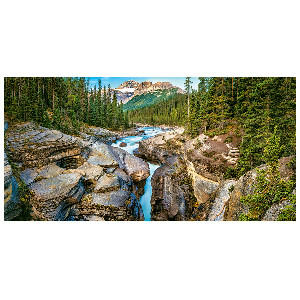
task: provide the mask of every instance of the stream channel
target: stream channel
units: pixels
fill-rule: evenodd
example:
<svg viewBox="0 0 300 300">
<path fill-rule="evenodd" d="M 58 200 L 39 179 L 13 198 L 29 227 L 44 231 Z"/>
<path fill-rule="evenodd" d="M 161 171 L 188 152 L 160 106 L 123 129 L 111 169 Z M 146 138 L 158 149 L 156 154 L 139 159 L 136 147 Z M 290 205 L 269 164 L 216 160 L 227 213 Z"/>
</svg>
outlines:
<svg viewBox="0 0 300 300">
<path fill-rule="evenodd" d="M 161 128 L 153 127 L 143 127 L 139 129 L 142 130 L 146 133 L 140 136 L 129 136 L 119 140 L 112 144 L 112 146 L 121 148 L 132 154 L 134 150 L 138 148 L 139 142 L 146 139 L 154 136 L 160 133 L 165 132 Z M 139 200 L 143 210 L 145 221 L 151 221 L 151 202 L 150 204 L 152 192 L 151 180 L 152 176 L 155 171 L 160 165 L 155 164 L 148 162 L 150 169 L 150 176 L 146 179 L 146 183 L 144 187 L 144 193 Z M 128 145 L 124 147 L 120 147 L 120 143 L 124 142 Z"/>
</svg>

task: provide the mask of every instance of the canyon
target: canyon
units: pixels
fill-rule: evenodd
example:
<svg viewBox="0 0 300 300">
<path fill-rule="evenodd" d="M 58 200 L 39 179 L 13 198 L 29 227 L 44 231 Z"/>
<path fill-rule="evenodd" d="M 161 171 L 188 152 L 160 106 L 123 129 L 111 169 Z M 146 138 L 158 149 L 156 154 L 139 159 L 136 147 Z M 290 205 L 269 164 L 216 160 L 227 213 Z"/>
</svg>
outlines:
<svg viewBox="0 0 300 300">
<path fill-rule="evenodd" d="M 51 130 L 29 122 L 10 126 L 6 123 L 5 127 L 4 194 L 5 220 L 61 220 L 102 221 L 121 220 L 184 221 L 188 220 L 201 221 L 215 221 L 238 220 L 243 213 L 247 213 L 248 207 L 240 201 L 243 196 L 252 195 L 259 170 L 267 169 L 266 164 L 248 172 L 238 179 L 226 179 L 224 175 L 228 167 L 234 167 L 239 159 L 239 140 L 233 132 L 213 137 L 202 134 L 192 139 L 185 134 L 184 129 L 179 127 L 167 128 L 140 127 L 119 133 L 93 127 L 77 136 L 70 136 L 56 130 Z M 282 179 L 287 181 L 296 174 L 289 164 L 293 157 L 285 157 L 279 160 L 279 168 Z M 286 201 L 272 206 L 263 216 L 262 220 L 276 220 L 281 211 L 293 203 Z"/>
</svg>

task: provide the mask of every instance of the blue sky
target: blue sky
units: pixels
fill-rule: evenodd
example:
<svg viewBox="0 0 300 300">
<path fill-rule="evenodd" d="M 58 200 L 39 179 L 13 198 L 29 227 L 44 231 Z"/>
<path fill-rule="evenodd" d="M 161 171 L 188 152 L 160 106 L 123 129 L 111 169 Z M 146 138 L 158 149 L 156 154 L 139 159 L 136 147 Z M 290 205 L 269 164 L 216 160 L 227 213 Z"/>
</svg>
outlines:
<svg viewBox="0 0 300 300">
<path fill-rule="evenodd" d="M 155 83 L 159 81 L 161 82 L 164 81 L 172 83 L 173 85 L 181 88 L 184 89 L 184 84 L 186 77 L 89 77 L 91 86 L 92 88 L 95 84 L 98 85 L 98 79 L 100 78 L 102 82 L 102 86 L 110 84 L 112 88 L 116 88 L 125 81 L 130 80 L 134 80 L 138 82 L 149 81 Z M 196 76 L 191 78 L 191 79 L 193 83 L 192 86 L 195 90 L 196 89 L 199 81 Z"/>
</svg>

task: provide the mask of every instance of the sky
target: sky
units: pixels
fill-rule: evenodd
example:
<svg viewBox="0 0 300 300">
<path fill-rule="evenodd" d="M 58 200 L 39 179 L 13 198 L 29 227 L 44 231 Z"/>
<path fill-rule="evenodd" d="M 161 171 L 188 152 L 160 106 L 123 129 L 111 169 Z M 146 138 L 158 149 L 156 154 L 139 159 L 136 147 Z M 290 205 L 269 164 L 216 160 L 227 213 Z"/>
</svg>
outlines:
<svg viewBox="0 0 300 300">
<path fill-rule="evenodd" d="M 125 81 L 132 80 L 139 82 L 139 83 L 145 81 L 150 81 L 153 83 L 165 81 L 163 82 L 169 82 L 175 86 L 179 87 L 183 89 L 184 89 L 184 84 L 186 77 L 89 77 L 91 87 L 92 87 L 96 84 L 97 87 L 98 85 L 98 79 L 100 78 L 102 83 L 102 86 L 110 84 L 112 88 L 116 88 Z M 193 88 L 196 89 L 198 85 L 199 80 L 195 77 L 191 77 L 192 85 Z"/>
</svg>

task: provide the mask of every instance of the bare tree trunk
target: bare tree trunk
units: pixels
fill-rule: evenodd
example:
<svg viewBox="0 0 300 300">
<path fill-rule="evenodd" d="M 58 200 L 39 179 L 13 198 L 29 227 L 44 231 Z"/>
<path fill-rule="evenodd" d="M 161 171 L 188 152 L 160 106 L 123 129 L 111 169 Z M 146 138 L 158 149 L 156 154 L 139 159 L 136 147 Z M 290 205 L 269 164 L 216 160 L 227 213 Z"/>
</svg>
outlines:
<svg viewBox="0 0 300 300">
<path fill-rule="evenodd" d="M 90 103 L 89 99 L 90 101 L 90 96 L 88 92 L 88 112 L 87 110 L 88 116 L 88 122 L 89 120 L 89 108 Z"/>
<path fill-rule="evenodd" d="M 53 97 L 52 101 L 53 99 L 52 104 L 53 111 L 54 113 L 55 102 L 54 104 L 55 98 L 54 90 L 55 86 L 54 79 L 53 77 Z"/>
<path fill-rule="evenodd" d="M 189 94 L 189 86 L 188 89 L 188 119 L 190 115 L 190 107 Z"/>
<path fill-rule="evenodd" d="M 18 108 L 20 106 L 21 92 L 21 78 L 20 76 L 19 83 L 19 89 L 18 102 Z"/>
<path fill-rule="evenodd" d="M 232 104 L 233 102 L 233 76 L 232 78 Z"/>
</svg>

